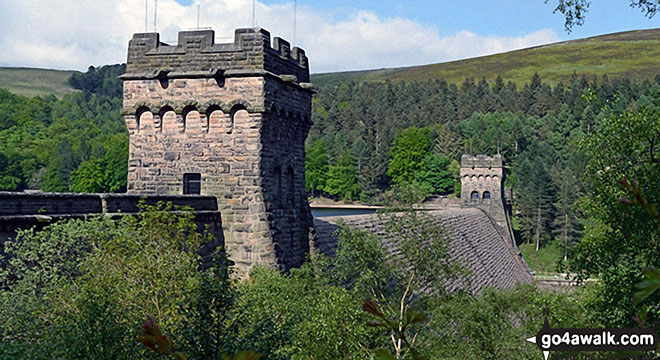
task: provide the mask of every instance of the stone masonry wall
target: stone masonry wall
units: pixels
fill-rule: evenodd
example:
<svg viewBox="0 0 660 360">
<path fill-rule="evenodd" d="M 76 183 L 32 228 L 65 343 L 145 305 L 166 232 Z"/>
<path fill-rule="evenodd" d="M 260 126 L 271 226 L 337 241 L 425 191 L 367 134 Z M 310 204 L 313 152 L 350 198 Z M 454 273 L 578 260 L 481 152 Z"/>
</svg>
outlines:
<svg viewBox="0 0 660 360">
<path fill-rule="evenodd" d="M 202 255 L 210 255 L 213 250 L 224 243 L 221 218 L 215 197 L 206 196 L 177 196 L 114 194 L 45 193 L 0 192 L 0 253 L 2 250 L 3 244 L 8 238 L 13 237 L 18 229 L 40 228 L 61 220 L 86 217 L 98 214 L 103 214 L 107 216 L 117 217 L 127 214 L 136 214 L 139 210 L 138 204 L 142 201 L 149 205 L 155 205 L 159 202 L 169 202 L 177 206 L 187 206 L 191 208 L 195 216 L 195 220 L 200 230 L 207 229 L 215 238 L 214 242 L 199 250 Z"/>
<path fill-rule="evenodd" d="M 307 59 L 301 49 L 295 48 L 291 51 L 286 41 L 276 38 L 271 48 L 269 32 L 261 29 L 238 29 L 233 44 L 213 44 L 213 31 L 193 31 L 179 33 L 179 45 L 171 46 L 159 42 L 157 34 L 136 34 L 130 42 L 126 74 L 122 76 L 124 83 L 124 98 L 123 111 L 130 136 L 128 193 L 182 194 L 184 190 L 184 174 L 199 174 L 201 178 L 201 194 L 216 196 L 222 213 L 226 248 L 240 272 L 246 272 L 255 262 L 287 269 L 301 264 L 309 250 L 309 235 L 313 222 L 304 191 L 304 141 L 311 125 L 311 94 Z"/>
</svg>

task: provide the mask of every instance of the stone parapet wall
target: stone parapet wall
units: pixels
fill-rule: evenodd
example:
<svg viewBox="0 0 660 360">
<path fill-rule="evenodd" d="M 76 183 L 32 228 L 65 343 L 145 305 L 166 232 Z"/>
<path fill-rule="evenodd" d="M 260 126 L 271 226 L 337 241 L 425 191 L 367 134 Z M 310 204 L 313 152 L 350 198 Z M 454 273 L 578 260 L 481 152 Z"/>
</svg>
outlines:
<svg viewBox="0 0 660 360">
<path fill-rule="evenodd" d="M 464 154 L 461 158 L 461 167 L 473 167 L 500 168 L 504 168 L 504 159 L 502 155 L 498 154 L 491 156 L 483 155 L 481 154 L 476 156 L 468 154 Z"/>
<path fill-rule="evenodd" d="M 212 244 L 207 244 L 201 251 L 202 255 L 207 255 L 219 246 L 224 246 L 221 215 L 218 210 L 216 198 L 211 196 L 177 196 L 155 195 L 116 194 L 46 193 L 0 192 L 0 250 L 7 239 L 14 236 L 17 230 L 33 228 L 39 229 L 58 221 L 72 219 L 83 219 L 90 216 L 99 215 L 118 217 L 125 215 L 133 215 L 139 212 L 139 204 L 155 205 L 161 202 L 170 202 L 174 205 L 191 208 L 200 230 L 207 230 L 214 236 L 215 240 Z"/>
<path fill-rule="evenodd" d="M 159 202 L 170 202 L 174 205 L 191 207 L 194 211 L 218 211 L 217 200 L 211 196 L 180 196 L 125 194 L 94 194 L 72 193 L 42 193 L 8 192 L 0 191 L 0 216 L 9 217 L 23 215 L 31 216 L 36 215 L 87 215 L 105 213 L 135 213 L 139 211 L 138 205 L 141 201 L 148 205 L 155 205 Z"/>
</svg>

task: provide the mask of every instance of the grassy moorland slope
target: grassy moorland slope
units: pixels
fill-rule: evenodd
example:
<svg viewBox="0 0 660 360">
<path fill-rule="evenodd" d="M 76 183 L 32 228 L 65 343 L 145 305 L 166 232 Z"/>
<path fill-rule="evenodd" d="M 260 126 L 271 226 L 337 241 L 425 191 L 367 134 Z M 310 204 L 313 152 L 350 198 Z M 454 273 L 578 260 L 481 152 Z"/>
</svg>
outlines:
<svg viewBox="0 0 660 360">
<path fill-rule="evenodd" d="M 39 95 L 40 96 L 53 95 L 60 97 L 75 90 L 68 84 L 67 79 L 76 71 L 67 71 L 31 68 L 10 68 L 0 67 L 0 87 L 8 90 L 13 93 L 30 97 Z"/>
<path fill-rule="evenodd" d="M 660 29 L 652 29 L 623 32 L 564 42 L 481 57 L 443 63 L 412 67 L 344 72 L 313 74 L 311 79 L 317 86 L 349 80 L 362 81 L 406 81 L 442 78 L 452 83 L 460 84 L 467 77 L 478 79 L 485 77 L 491 82 L 499 75 L 506 81 L 511 80 L 520 86 L 529 81 L 534 73 L 538 73 L 544 81 L 554 84 L 560 81 L 567 83 L 575 73 L 590 76 L 606 74 L 611 77 L 627 76 L 633 79 L 652 79 L 660 73 Z M 74 90 L 68 85 L 67 80 L 74 71 L 67 71 L 26 68 L 0 68 L 0 87 L 15 93 L 28 96 L 52 94 L 59 97 Z"/>
<path fill-rule="evenodd" d="M 574 73 L 589 76 L 606 74 L 611 77 L 626 76 L 635 79 L 653 79 L 660 71 L 660 29 L 650 29 L 617 33 L 547 45 L 481 57 L 443 63 L 403 68 L 316 74 L 312 75 L 312 81 L 319 86 L 346 80 L 365 81 L 401 81 L 422 80 L 442 78 L 451 83 L 460 83 L 468 77 L 478 80 L 484 77 L 491 82 L 499 75 L 506 81 L 511 80 L 520 86 L 529 80 L 536 71 L 545 82 L 556 83 L 560 81 L 567 83 Z"/>
</svg>

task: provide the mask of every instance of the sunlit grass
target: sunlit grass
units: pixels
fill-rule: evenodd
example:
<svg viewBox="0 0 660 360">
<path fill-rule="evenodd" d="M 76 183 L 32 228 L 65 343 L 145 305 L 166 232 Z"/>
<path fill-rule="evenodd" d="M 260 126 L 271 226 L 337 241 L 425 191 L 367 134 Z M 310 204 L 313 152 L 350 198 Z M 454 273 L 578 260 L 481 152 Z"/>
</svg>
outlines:
<svg viewBox="0 0 660 360">
<path fill-rule="evenodd" d="M 660 73 L 660 29 L 648 30 L 608 35 L 589 39 L 572 41 L 482 57 L 450 62 L 405 68 L 368 71 L 320 74 L 312 76 L 312 81 L 320 85 L 344 80 L 371 81 L 400 80 L 404 81 L 437 79 L 442 78 L 451 83 L 460 84 L 467 78 L 472 78 L 477 81 L 484 77 L 490 82 L 494 82 L 498 75 L 506 81 L 512 80 L 519 88 L 529 82 L 534 73 L 538 73 L 544 81 L 554 84 L 561 82 L 568 86 L 575 72 L 578 76 L 585 75 L 588 79 L 605 74 L 612 78 L 624 76 L 640 80 L 648 79 L 653 80 L 656 75 Z"/>
<path fill-rule="evenodd" d="M 23 68 L 0 68 L 0 87 L 8 90 L 13 93 L 30 97 L 35 96 L 42 96 L 53 95 L 60 97 L 75 90 L 68 84 L 68 79 L 74 71 L 68 71 L 41 69 Z"/>
</svg>

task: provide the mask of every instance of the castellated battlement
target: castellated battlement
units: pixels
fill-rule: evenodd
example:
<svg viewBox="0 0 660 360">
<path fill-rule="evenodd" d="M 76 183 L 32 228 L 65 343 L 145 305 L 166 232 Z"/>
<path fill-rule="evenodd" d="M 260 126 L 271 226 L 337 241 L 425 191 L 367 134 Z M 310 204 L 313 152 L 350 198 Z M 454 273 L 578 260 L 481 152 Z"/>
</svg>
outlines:
<svg viewBox="0 0 660 360">
<path fill-rule="evenodd" d="M 134 79 L 165 79 L 207 77 L 223 78 L 256 75 L 268 75 L 281 78 L 285 81 L 297 83 L 309 83 L 308 61 L 304 50 L 297 47 L 291 48 L 290 43 L 278 37 L 274 38 L 272 44 L 269 31 L 259 28 L 235 29 L 234 43 L 215 43 L 215 32 L 211 30 L 182 31 L 178 35 L 178 45 L 169 45 L 160 41 L 160 33 L 135 33 L 129 44 L 126 74 L 121 77 L 125 80 Z"/>
<path fill-rule="evenodd" d="M 503 168 L 504 158 L 499 154 L 492 156 L 480 155 L 472 156 L 474 155 L 463 154 L 461 160 L 461 167 L 467 167 L 465 168 L 474 167 L 499 168 Z"/>
</svg>

